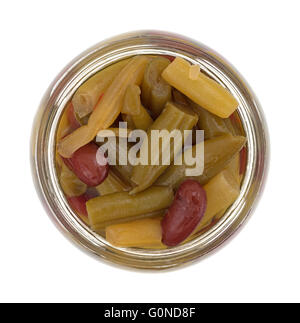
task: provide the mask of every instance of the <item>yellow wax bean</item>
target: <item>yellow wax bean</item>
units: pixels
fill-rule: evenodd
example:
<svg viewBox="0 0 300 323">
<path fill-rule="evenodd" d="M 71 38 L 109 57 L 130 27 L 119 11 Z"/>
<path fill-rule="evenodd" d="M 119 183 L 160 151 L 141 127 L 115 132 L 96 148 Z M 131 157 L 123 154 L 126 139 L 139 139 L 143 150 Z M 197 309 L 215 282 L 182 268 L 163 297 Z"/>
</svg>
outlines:
<svg viewBox="0 0 300 323">
<path fill-rule="evenodd" d="M 156 218 L 147 218 L 139 220 L 129 222 L 121 224 L 117 224 L 106 227 L 106 237 L 107 241 L 116 246 L 123 247 L 129 247 L 152 248 L 163 248 L 164 246 L 161 241 L 161 228 L 160 224 L 161 220 L 161 216 Z"/>
<path fill-rule="evenodd" d="M 117 192 L 127 191 L 130 190 L 130 186 L 125 183 L 110 169 L 109 173 L 107 177 L 101 184 L 96 187 L 97 190 L 101 196 L 114 193 Z"/>
<path fill-rule="evenodd" d="M 220 212 L 227 209 L 232 203 L 236 200 L 240 193 L 239 186 L 232 174 L 226 170 L 224 170 L 210 180 L 204 187 L 206 192 L 207 200 L 207 207 L 204 215 L 196 229 L 195 232 L 200 230 L 211 222 L 212 218 Z"/>
<path fill-rule="evenodd" d="M 148 165 L 143 165 L 139 164 L 133 167 L 133 170 L 131 179 L 137 186 L 129 194 L 134 194 L 143 190 L 152 185 L 157 179 L 169 166 L 160 162 L 163 155 L 163 149 L 160 145 L 158 155 L 151 156 L 152 147 L 151 140 L 151 130 L 168 130 L 169 133 L 173 130 L 178 130 L 182 132 L 185 130 L 191 130 L 197 122 L 197 115 L 187 108 L 168 102 L 165 108 L 158 118 L 154 122 L 147 131 L 148 140 L 142 144 L 141 150 L 148 148 Z M 182 147 L 182 145 L 174 150 L 174 145 L 169 142 L 169 146 L 164 149 L 169 149 L 170 153 L 170 163 Z M 151 157 L 151 163 L 149 162 Z"/>
<path fill-rule="evenodd" d="M 61 140 L 58 146 L 58 151 L 63 157 L 68 158 L 78 149 L 91 141 L 97 134 L 100 130 L 109 128 L 120 113 L 126 89 L 132 83 L 140 84 L 143 78 L 144 71 L 149 59 L 145 56 L 137 56 L 129 60 L 129 61 L 110 85 L 92 113 L 88 121 L 87 125 L 82 126 Z"/>
<path fill-rule="evenodd" d="M 166 210 L 164 209 L 157 211 L 143 214 L 139 215 L 122 218 L 115 218 L 111 220 L 98 225 L 96 229 L 94 231 L 98 233 L 103 233 L 101 232 L 105 231 L 106 227 L 113 225 L 119 224 L 123 224 L 134 221 L 139 220 L 151 218 L 150 219 L 160 216 L 160 217 L 165 214 Z"/>
<path fill-rule="evenodd" d="M 197 64 L 193 65 L 191 65 L 189 71 L 189 78 L 192 80 L 197 80 L 198 76 L 199 78 L 200 70 L 200 66 Z"/>
<path fill-rule="evenodd" d="M 171 85 L 191 99 L 193 101 L 214 114 L 222 118 L 227 118 L 235 111 L 238 106 L 238 103 L 231 93 L 215 81 L 208 77 L 203 73 L 199 71 L 198 77 L 195 79 L 190 78 L 190 70 L 191 64 L 185 60 L 177 56 L 176 58 L 162 73 L 162 77 Z"/>
<path fill-rule="evenodd" d="M 98 72 L 93 76 L 83 83 L 77 90 L 72 98 L 72 102 L 74 107 L 74 111 L 79 118 L 82 118 L 92 112 L 98 101 L 100 97 L 105 91 L 124 66 L 128 63 L 128 59 L 116 63 Z"/>
<path fill-rule="evenodd" d="M 152 187 L 136 195 L 131 195 L 127 192 L 119 192 L 90 199 L 86 204 L 89 219 L 92 229 L 95 230 L 102 228 L 105 223 L 115 220 L 133 217 L 161 210 L 166 208 L 173 202 L 173 192 L 169 187 L 152 186 Z"/>
</svg>

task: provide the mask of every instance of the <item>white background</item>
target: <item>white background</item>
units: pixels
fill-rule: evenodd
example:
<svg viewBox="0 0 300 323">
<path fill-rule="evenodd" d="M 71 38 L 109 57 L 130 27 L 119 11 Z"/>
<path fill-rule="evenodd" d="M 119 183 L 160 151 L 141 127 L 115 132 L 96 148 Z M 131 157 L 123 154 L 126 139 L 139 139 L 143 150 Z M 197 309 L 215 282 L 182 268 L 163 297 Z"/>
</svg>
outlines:
<svg viewBox="0 0 300 323">
<path fill-rule="evenodd" d="M 299 207 L 300 197 L 299 182 L 300 86 L 299 82 L 300 62 L 299 34 L 300 28 L 299 1 L 176 1 L 88 1 L 2 1 L 0 7 L 0 63 L 1 154 L 0 263 L 0 301 L 23 301 L 162 302 L 261 302 L 300 301 L 300 216 Z M 199 262 L 181 269 L 158 273 L 131 271 L 114 267 L 99 261 L 82 252 L 62 236 L 47 216 L 36 194 L 32 181 L 29 163 L 29 141 L 32 122 L 41 97 L 58 72 L 72 59 L 84 50 L 101 40 L 120 33 L 139 29 L 156 29 L 176 32 L 200 41 L 214 49 L 228 59 L 242 74 L 253 88 L 263 106 L 269 127 L 271 142 L 271 163 L 266 189 L 255 212 L 242 230 L 221 249 Z"/>
</svg>

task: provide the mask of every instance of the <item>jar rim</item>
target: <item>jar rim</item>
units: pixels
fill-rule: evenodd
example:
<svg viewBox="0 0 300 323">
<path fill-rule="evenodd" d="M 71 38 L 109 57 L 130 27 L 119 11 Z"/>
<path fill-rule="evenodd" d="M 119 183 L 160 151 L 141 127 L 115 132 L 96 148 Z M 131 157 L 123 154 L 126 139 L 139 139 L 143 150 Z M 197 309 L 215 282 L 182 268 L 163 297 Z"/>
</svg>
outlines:
<svg viewBox="0 0 300 323">
<path fill-rule="evenodd" d="M 120 35 L 101 42 L 84 52 L 76 58 L 62 70 L 51 84 L 43 98 L 34 121 L 31 140 L 31 164 L 36 188 L 47 212 L 63 233 L 85 249 L 102 258 L 118 264 L 136 268 L 153 269 L 160 269 L 169 268 L 183 264 L 199 258 L 216 248 L 231 236 L 246 220 L 256 204 L 264 186 L 269 160 L 269 140 L 267 127 L 263 113 L 259 103 L 252 90 L 236 69 L 221 56 L 203 44 L 180 35 L 158 31 L 138 31 Z M 239 197 L 227 211 L 217 224 L 198 237 L 182 245 L 164 250 L 149 250 L 134 248 L 120 248 L 112 245 L 85 225 L 70 208 L 59 185 L 55 167 L 55 134 L 60 117 L 65 106 L 80 85 L 94 73 L 119 60 L 139 54 L 154 54 L 180 56 L 194 63 L 199 63 L 202 69 L 225 87 L 235 96 L 239 103 L 238 113 L 242 122 L 247 138 L 248 154 L 247 166 Z"/>
</svg>

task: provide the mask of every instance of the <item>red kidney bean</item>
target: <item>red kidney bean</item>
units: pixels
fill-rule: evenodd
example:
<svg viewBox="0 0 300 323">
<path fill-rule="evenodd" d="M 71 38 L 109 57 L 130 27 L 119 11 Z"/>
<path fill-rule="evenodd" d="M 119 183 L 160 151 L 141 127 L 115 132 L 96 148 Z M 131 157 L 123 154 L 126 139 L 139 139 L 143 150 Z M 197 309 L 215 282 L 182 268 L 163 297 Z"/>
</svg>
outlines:
<svg viewBox="0 0 300 323">
<path fill-rule="evenodd" d="M 86 202 L 91 199 L 95 197 L 99 196 L 99 194 L 95 187 L 88 187 L 85 193 L 79 196 L 70 197 L 66 197 L 72 209 L 77 213 L 84 216 L 88 216 L 87 210 L 86 207 Z"/>
<path fill-rule="evenodd" d="M 83 195 L 71 197 L 67 197 L 68 202 L 73 210 L 77 213 L 84 216 L 88 216 L 87 210 L 86 207 L 86 203 L 89 199 L 84 193 Z"/>
<path fill-rule="evenodd" d="M 193 231 L 197 226 L 205 213 L 207 202 L 206 197 L 206 193 L 202 186 L 196 180 L 185 180 L 179 187 L 172 204 L 169 208 L 161 223 L 162 231 L 162 242 L 168 246 L 175 246 L 186 239 Z"/>
<path fill-rule="evenodd" d="M 62 158 L 64 162 L 76 175 L 80 180 L 89 186 L 96 186 L 102 183 L 108 175 L 109 167 L 106 159 L 102 152 L 98 150 L 99 148 L 95 143 L 91 142 L 74 152 L 71 158 Z"/>
<path fill-rule="evenodd" d="M 71 129 L 74 130 L 80 127 L 81 126 L 75 115 L 74 108 L 74 107 L 71 101 L 67 107 L 66 114 L 67 112 L 67 118 L 69 122 Z"/>
<path fill-rule="evenodd" d="M 174 56 L 168 55 L 161 55 L 164 57 L 170 60 L 170 62 L 174 62 L 172 61 L 176 58 Z"/>
<path fill-rule="evenodd" d="M 236 112 L 233 112 L 229 117 L 230 121 L 234 124 L 237 124 L 238 122 L 238 120 L 236 116 Z"/>
</svg>

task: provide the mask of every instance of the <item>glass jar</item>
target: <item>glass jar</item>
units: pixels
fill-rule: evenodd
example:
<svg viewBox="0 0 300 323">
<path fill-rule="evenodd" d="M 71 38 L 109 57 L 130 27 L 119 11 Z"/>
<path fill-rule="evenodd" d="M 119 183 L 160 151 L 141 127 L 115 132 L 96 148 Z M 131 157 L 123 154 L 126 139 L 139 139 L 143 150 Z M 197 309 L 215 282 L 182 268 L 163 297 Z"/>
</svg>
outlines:
<svg viewBox="0 0 300 323">
<path fill-rule="evenodd" d="M 162 269 L 177 266 L 197 259 L 219 246 L 239 228 L 253 209 L 261 195 L 262 189 L 265 179 L 269 155 L 267 128 L 258 102 L 249 86 L 241 76 L 227 61 L 214 51 L 200 43 L 179 35 L 164 32 L 152 31 L 139 31 L 121 35 L 101 42 L 80 55 L 65 67 L 51 84 L 43 98 L 34 121 L 31 142 L 31 158 L 34 181 L 41 200 L 48 213 L 65 235 L 89 252 L 114 263 L 136 268 L 155 269 Z M 164 250 L 147 250 L 135 248 L 121 248 L 113 246 L 83 223 L 70 207 L 60 187 L 55 168 L 55 137 L 57 126 L 65 106 L 80 85 L 92 75 L 110 64 L 122 59 L 138 54 L 154 54 L 180 56 L 193 63 L 199 63 L 202 70 L 229 90 L 240 103 L 236 114 L 242 126 L 241 130 L 247 138 L 247 163 L 239 197 L 218 222 L 192 240 L 182 245 Z"/>
</svg>

